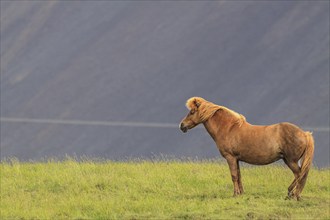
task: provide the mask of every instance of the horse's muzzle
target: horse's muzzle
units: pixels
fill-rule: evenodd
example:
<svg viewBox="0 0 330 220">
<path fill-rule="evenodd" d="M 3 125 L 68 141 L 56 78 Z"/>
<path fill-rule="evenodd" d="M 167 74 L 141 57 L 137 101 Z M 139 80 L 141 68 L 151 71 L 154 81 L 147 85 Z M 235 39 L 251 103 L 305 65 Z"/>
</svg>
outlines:
<svg viewBox="0 0 330 220">
<path fill-rule="evenodd" d="M 188 128 L 186 126 L 185 127 L 183 123 L 181 123 L 180 126 L 181 131 L 185 133 L 187 132 Z"/>
</svg>

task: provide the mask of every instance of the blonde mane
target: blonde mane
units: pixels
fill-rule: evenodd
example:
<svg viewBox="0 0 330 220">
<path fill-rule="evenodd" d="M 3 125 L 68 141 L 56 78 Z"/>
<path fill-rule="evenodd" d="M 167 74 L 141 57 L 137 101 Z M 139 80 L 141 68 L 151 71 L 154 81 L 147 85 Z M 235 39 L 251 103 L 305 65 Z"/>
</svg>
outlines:
<svg viewBox="0 0 330 220">
<path fill-rule="evenodd" d="M 200 114 L 201 120 L 201 121 L 205 121 L 214 115 L 217 110 L 222 109 L 226 111 L 236 118 L 235 124 L 236 122 L 241 128 L 241 126 L 246 120 L 246 118 L 242 115 L 234 111 L 223 106 L 220 106 L 206 100 L 200 97 L 193 97 L 189 99 L 188 99 L 186 103 L 186 107 L 190 110 L 195 109 L 196 111 L 197 107 Z"/>
</svg>

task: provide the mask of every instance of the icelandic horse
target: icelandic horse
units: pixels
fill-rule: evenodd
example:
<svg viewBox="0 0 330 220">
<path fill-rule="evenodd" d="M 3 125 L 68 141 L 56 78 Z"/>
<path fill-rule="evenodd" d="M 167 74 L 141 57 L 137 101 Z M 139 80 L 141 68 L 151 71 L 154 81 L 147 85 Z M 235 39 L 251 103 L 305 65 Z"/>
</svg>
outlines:
<svg viewBox="0 0 330 220">
<path fill-rule="evenodd" d="M 200 97 L 193 97 L 187 100 L 186 105 L 189 111 L 186 117 L 180 122 L 180 128 L 184 133 L 202 123 L 215 142 L 221 154 L 228 163 L 234 187 L 234 196 L 244 193 L 241 177 L 239 162 L 240 161 L 256 165 L 264 165 L 272 163 L 282 158 L 285 163 L 292 171 L 295 177 L 288 189 L 288 198 L 292 198 L 298 200 L 300 199 L 300 195 L 305 185 L 308 173 L 311 167 L 314 151 L 314 140 L 311 132 L 306 132 L 294 125 L 286 122 L 264 126 L 257 125 L 253 125 L 247 122 L 244 116 L 223 106 L 216 105 Z M 301 166 L 297 163 L 301 159 Z"/>
</svg>

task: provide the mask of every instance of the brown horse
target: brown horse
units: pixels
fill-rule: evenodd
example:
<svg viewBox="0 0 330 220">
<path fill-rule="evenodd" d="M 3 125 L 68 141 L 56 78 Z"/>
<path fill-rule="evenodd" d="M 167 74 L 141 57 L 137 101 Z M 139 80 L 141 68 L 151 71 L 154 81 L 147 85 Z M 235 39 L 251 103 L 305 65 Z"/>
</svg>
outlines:
<svg viewBox="0 0 330 220">
<path fill-rule="evenodd" d="M 243 115 L 237 113 L 223 106 L 216 105 L 199 97 L 193 97 L 188 99 L 186 105 L 189 110 L 188 115 L 180 122 L 180 129 L 184 132 L 202 123 L 215 142 L 221 154 L 227 161 L 231 174 L 234 187 L 234 196 L 242 194 L 243 190 L 239 165 L 239 161 L 257 165 L 264 165 L 272 163 L 282 158 L 285 163 L 292 171 L 295 178 L 288 189 L 288 198 L 293 198 L 298 200 L 306 182 L 307 176 L 312 163 L 314 151 L 314 141 L 310 132 L 305 132 L 296 126 L 287 122 L 265 126 L 253 125 L 248 123 Z M 297 164 L 301 158 L 301 167 Z"/>
</svg>

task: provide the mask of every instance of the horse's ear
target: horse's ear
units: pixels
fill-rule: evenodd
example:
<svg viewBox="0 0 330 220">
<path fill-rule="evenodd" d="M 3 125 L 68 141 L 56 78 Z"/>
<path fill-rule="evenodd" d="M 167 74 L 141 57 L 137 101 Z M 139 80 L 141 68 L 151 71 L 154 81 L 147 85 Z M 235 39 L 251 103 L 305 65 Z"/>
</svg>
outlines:
<svg viewBox="0 0 330 220">
<path fill-rule="evenodd" d="M 194 103 L 197 108 L 202 104 L 196 99 L 194 99 Z"/>
</svg>

